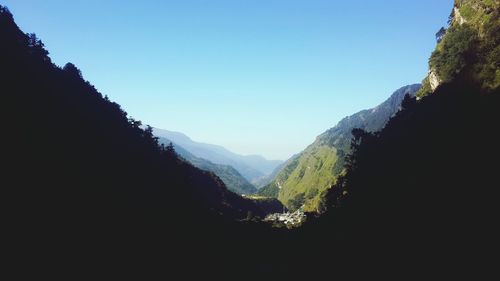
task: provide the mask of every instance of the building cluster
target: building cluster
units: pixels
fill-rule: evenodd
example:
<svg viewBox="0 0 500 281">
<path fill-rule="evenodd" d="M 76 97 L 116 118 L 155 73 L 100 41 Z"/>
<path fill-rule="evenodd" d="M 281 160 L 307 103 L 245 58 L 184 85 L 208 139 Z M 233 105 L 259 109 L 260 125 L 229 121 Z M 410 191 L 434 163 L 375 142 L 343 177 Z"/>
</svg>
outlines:
<svg viewBox="0 0 500 281">
<path fill-rule="evenodd" d="M 282 223 L 288 226 L 291 226 L 299 224 L 305 220 L 306 216 L 303 211 L 299 209 L 294 212 L 276 213 L 271 214 L 267 216 L 264 220 L 264 221 L 271 222 L 275 222 Z"/>
</svg>

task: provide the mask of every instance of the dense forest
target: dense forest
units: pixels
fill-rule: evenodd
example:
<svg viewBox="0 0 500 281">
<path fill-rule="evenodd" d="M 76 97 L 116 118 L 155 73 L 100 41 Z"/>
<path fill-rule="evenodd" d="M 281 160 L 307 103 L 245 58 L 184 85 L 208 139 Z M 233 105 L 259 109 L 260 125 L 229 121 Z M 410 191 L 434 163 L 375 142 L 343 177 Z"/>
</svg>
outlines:
<svg viewBox="0 0 500 281">
<path fill-rule="evenodd" d="M 129 117 L 121 107 L 98 92 L 70 62 L 61 68 L 53 64 L 41 40 L 33 34 L 25 34 L 17 26 L 7 8 L 0 6 L 0 92 L 3 124 L 1 142 L 3 166 L 2 172 L 4 211 L 5 255 L 11 268 L 21 277 L 25 274 L 40 276 L 130 276 L 135 273 L 142 278 L 157 273 L 167 276 L 182 276 L 182 280 L 198 275 L 236 278 L 312 278 L 319 275 L 329 279 L 364 276 L 446 278 L 468 274 L 476 279 L 492 273 L 496 267 L 498 204 L 498 160 L 500 156 L 498 127 L 500 95 L 496 82 L 499 66 L 498 51 L 499 33 L 489 31 L 498 28 L 498 10 L 487 10 L 489 30 L 479 30 L 479 39 L 457 52 L 467 56 L 460 68 L 434 87 L 424 86 L 418 100 L 409 96 L 403 100 L 402 109 L 377 133 L 354 130 L 350 154 L 345 156 L 346 171 L 328 191 L 322 194 L 325 213 L 320 216 L 309 215 L 302 227 L 291 229 L 276 228 L 257 220 L 270 211 L 266 207 L 228 191 L 221 180 L 211 173 L 199 170 L 177 156 L 173 148 L 159 145 L 150 128 L 141 129 L 141 123 Z M 475 31 L 472 20 L 470 27 L 451 27 L 442 38 L 440 52 L 453 52 L 453 31 L 465 28 Z M 478 47 L 479 41 L 484 43 L 481 56 L 469 56 L 468 50 Z M 430 64 L 447 64 L 433 54 Z M 457 1 L 457 5 L 480 2 L 472 1 Z M 440 76 L 448 70 L 437 70 Z M 475 69 L 481 69 L 481 75 L 476 75 Z M 104 270 L 107 275 L 94 275 Z"/>
</svg>

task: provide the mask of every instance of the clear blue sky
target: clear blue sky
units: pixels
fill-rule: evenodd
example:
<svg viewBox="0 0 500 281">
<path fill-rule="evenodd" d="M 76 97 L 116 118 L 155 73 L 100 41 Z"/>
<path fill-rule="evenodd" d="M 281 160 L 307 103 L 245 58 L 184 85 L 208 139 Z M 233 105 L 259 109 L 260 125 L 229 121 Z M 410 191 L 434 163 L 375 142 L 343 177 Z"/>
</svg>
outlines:
<svg viewBox="0 0 500 281">
<path fill-rule="evenodd" d="M 452 0 L 398 0 L 370 1 L 304 0 L 178 0 L 174 1 L 62 0 L 0 0 L 1 4 L 8 6 L 23 31 L 36 33 L 44 42 L 56 64 L 74 63 L 81 69 L 85 78 L 104 94 L 120 104 L 131 116 L 155 127 L 183 132 L 198 141 L 222 145 L 235 152 L 246 154 L 259 154 L 272 159 L 285 159 L 312 143 L 317 135 L 336 124 L 342 117 L 376 105 L 384 100 L 396 89 L 404 85 L 419 82 L 426 75 L 428 58 L 435 45 L 435 32 L 445 24 L 452 7 Z"/>
</svg>

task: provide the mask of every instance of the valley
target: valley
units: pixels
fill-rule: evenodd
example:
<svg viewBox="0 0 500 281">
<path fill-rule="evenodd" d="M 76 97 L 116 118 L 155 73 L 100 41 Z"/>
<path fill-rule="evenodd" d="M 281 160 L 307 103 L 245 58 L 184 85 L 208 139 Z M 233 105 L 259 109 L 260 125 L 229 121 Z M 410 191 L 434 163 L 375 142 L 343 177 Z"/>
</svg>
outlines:
<svg viewBox="0 0 500 281">
<path fill-rule="evenodd" d="M 336 2 L 309 4 L 262 2 L 236 4 L 232 2 L 180 3 L 148 2 L 134 5 L 106 3 L 91 6 L 92 13 L 77 21 L 64 14 L 73 11 L 57 2 L 31 3 L 29 13 L 20 8 L 28 2 L 12 2 L 21 12 L 18 20 L 8 7 L 0 4 L 0 113 L 3 119 L 0 143 L 4 165 L 1 169 L 5 271 L 22 279 L 56 278 L 73 279 L 88 277 L 154 279 L 224 279 L 281 280 L 396 278 L 490 279 L 497 273 L 496 255 L 498 213 L 498 161 L 500 154 L 498 126 L 500 99 L 500 2 L 496 0 L 456 0 L 449 3 L 450 12 L 446 26 L 437 29 L 421 83 L 411 84 L 388 66 L 401 50 L 393 48 L 395 41 L 406 43 L 407 59 L 429 44 L 411 42 L 414 35 L 396 25 L 416 22 L 413 14 L 430 16 L 433 6 L 407 2 L 404 7 L 367 1 L 353 4 Z M 256 127 L 266 132 L 270 124 L 293 129 L 289 135 L 280 135 L 279 146 L 264 146 L 267 153 L 295 146 L 294 138 L 300 138 L 312 121 L 341 120 L 322 127 L 314 141 L 285 161 L 236 153 L 220 145 L 195 140 L 183 133 L 149 126 L 128 114 L 123 105 L 152 118 L 161 111 L 175 112 L 175 119 L 159 118 L 161 124 L 216 124 L 207 131 L 223 135 L 218 126 L 231 127 L 249 141 L 271 136 L 252 133 Z M 391 70 L 399 83 L 367 109 L 334 117 L 342 102 L 322 105 L 325 93 L 314 94 L 346 79 L 353 89 L 383 89 L 367 81 L 383 80 Z M 27 33 L 18 24 L 33 21 L 42 32 L 57 27 L 57 37 L 46 35 L 48 47 L 66 41 L 79 47 L 67 49 L 64 58 L 93 49 L 92 56 L 81 55 L 83 63 L 56 64 L 45 43 L 35 33 Z M 93 56 L 118 58 L 119 64 L 99 64 L 103 72 L 92 68 Z M 291 115 L 268 118 L 266 109 L 275 111 L 278 106 L 295 109 Z M 138 103 L 154 88 L 157 107 Z M 421 18 L 417 30 L 434 27 L 440 21 Z M 46 6 L 56 10 L 65 22 L 42 13 Z M 342 15 L 350 23 L 336 26 L 326 24 Z M 340 46 L 332 61 L 320 52 Z M 236 67 L 229 62 L 247 57 L 253 63 Z M 164 40 L 182 46 L 182 52 L 171 52 Z M 94 40 L 99 33 L 128 40 Z M 372 26 L 391 27 L 391 31 L 368 32 Z M 343 102 L 345 106 L 357 100 L 352 90 Z M 120 89 L 123 93 L 112 93 L 120 103 L 105 94 L 109 89 Z M 141 84 L 141 91 L 129 91 L 130 82 Z M 281 89 L 287 94 L 275 99 L 269 95 Z M 196 92 L 187 104 L 180 95 Z M 257 91 L 259 79 L 270 91 Z M 204 91 L 212 85 L 222 88 L 220 92 Z M 212 74 L 222 70 L 225 75 L 216 81 Z M 322 108 L 327 110 L 320 120 L 314 114 Z M 175 92 L 157 90 L 170 84 Z M 360 53 L 367 48 L 374 61 Z M 398 65 L 410 68 L 416 65 L 405 61 Z M 362 16 L 374 16 L 378 21 L 365 21 Z M 50 47 L 54 53 L 63 53 L 64 48 Z M 86 11 L 88 3 L 72 9 Z M 240 102 L 251 110 L 241 113 Z M 145 81 L 162 80 L 154 87 Z M 205 114 L 204 109 L 224 108 Z M 376 64 L 380 56 L 388 63 Z M 328 66 L 316 69 L 318 61 Z M 126 68 L 132 75 L 120 75 Z M 376 49 L 383 40 L 384 49 Z"/>
</svg>

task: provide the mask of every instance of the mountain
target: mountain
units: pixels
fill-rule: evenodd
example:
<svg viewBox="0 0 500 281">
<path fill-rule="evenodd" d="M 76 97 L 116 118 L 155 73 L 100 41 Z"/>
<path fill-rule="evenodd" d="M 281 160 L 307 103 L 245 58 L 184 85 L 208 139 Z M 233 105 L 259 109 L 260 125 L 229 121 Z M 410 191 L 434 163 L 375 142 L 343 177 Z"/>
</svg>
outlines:
<svg viewBox="0 0 500 281">
<path fill-rule="evenodd" d="M 287 160 L 283 162 L 274 169 L 271 174 L 262 177 L 254 181 L 254 184 L 257 189 L 260 189 L 266 186 L 272 182 L 273 180 L 284 167 L 288 165 L 288 163 L 298 156 L 298 154 L 295 154 Z"/>
<path fill-rule="evenodd" d="M 185 149 L 195 156 L 201 158 L 205 159 L 213 163 L 232 166 L 234 168 L 244 177 L 251 182 L 256 180 L 271 173 L 282 161 L 276 160 L 269 160 L 257 155 L 239 155 L 228 150 L 221 146 L 197 142 L 193 141 L 187 136 L 181 133 L 155 128 L 152 130 L 156 136 L 168 139 Z"/>
<path fill-rule="evenodd" d="M 500 86 L 500 75 L 498 61 L 500 54 L 499 36 L 500 32 L 500 25 L 497 15 L 500 5 L 497 0 L 457 0 L 449 17 L 447 28 L 442 28 L 436 35 L 438 43 L 429 60 L 429 73 L 422 83 L 422 88 L 417 95 L 419 99 L 433 92 L 441 84 L 452 81 L 457 78 L 466 74 L 468 78 L 476 82 L 480 82 L 482 88 L 492 91 Z"/>
<path fill-rule="evenodd" d="M 322 194 L 321 203 L 327 210 L 319 216 L 309 216 L 299 229 L 280 229 L 255 221 L 251 213 L 270 207 L 256 204 L 226 190 L 222 182 L 212 173 L 201 171 L 157 144 L 150 128 L 142 130 L 139 122 L 128 117 L 119 105 L 102 96 L 82 75 L 74 65 L 68 64 L 62 69 L 52 64 L 41 41 L 32 34 L 26 35 L 17 26 L 8 10 L 0 5 L 0 67 L 1 125 L 3 234 L 6 246 L 2 248 L 7 275 L 11 270 L 18 276 L 88 275 L 122 277 L 156 275 L 215 278 L 226 279 L 243 276 L 253 279 L 343 278 L 347 279 L 421 277 L 490 279 L 498 273 L 496 258 L 498 239 L 498 160 L 500 156 L 500 135 L 498 131 L 500 88 L 494 84 L 500 62 L 498 49 L 500 20 L 499 1 L 457 1 L 453 25 L 469 23 L 471 32 L 462 33 L 461 27 L 448 28 L 442 40 L 448 40 L 438 51 L 448 54 L 460 49 L 459 56 L 449 56 L 438 64 L 445 69 L 463 62 L 448 79 L 416 98 L 404 98 L 398 111 L 377 134 L 355 128 L 343 170 L 333 186 Z M 468 40 L 451 40 L 458 34 L 478 38 L 471 44 L 461 45 Z M 294 168 L 292 164 L 300 156 L 281 169 Z"/>
<path fill-rule="evenodd" d="M 186 274 L 195 265 L 204 272 L 209 268 L 222 272 L 216 264 L 224 263 L 224 272 L 246 268 L 249 261 L 257 260 L 257 244 L 255 231 L 249 230 L 251 223 L 256 229 L 267 228 L 251 221 L 273 212 L 280 212 L 284 207 L 276 200 L 251 200 L 228 191 L 221 180 L 212 173 L 200 170 L 179 157 L 170 149 L 159 146 L 151 128 L 141 129 L 141 122 L 129 117 L 119 105 L 101 94 L 85 79 L 78 68 L 70 62 L 61 68 L 53 64 L 41 40 L 34 34 L 25 34 L 19 29 L 8 9 L 0 5 L 0 77 L 1 117 L 5 121 L 1 128 L 0 148 L 2 152 L 2 206 L 5 211 L 4 236 L 11 242 L 3 251 L 12 263 L 12 268 L 22 265 L 32 268 L 39 273 L 44 269 L 51 272 L 79 272 L 96 270 L 95 264 L 105 264 L 108 269 L 129 264 L 131 268 L 143 264 L 163 263 L 163 259 L 172 259 L 164 267 L 169 272 Z M 237 253 L 246 253 L 236 260 L 232 257 Z"/>
<path fill-rule="evenodd" d="M 346 171 L 326 193 L 323 202 L 326 212 L 316 219 L 309 220 L 302 227 L 305 232 L 303 239 L 308 241 L 308 247 L 319 247 L 331 256 L 340 256 L 354 264 L 368 264 L 379 269 L 391 263 L 390 273 L 394 273 L 394 268 L 402 275 L 412 272 L 426 276 L 436 271 L 444 275 L 487 277 L 496 272 L 496 265 L 491 262 L 492 245 L 496 245 L 498 237 L 496 225 L 500 211 L 498 200 L 498 161 L 500 154 L 498 126 L 500 99 L 500 89 L 486 91 L 481 84 L 470 83 L 471 76 L 459 77 L 442 84 L 432 93 L 420 100 L 408 99 L 404 101 L 404 110 L 397 113 L 380 132 L 373 134 L 361 130 L 355 131 L 355 144 L 350 155 Z M 319 259 L 302 266 L 318 266 L 324 268 L 331 263 Z M 314 255 L 313 251 L 296 250 L 304 256 Z M 324 237 L 328 242 L 321 242 Z"/>
<path fill-rule="evenodd" d="M 93 204 L 98 208 L 108 209 L 116 205 L 117 209 L 140 206 L 154 194 L 154 199 L 149 203 L 151 208 L 159 208 L 160 213 L 174 209 L 180 212 L 187 209 L 198 216 L 202 214 L 218 216 L 222 214 L 234 220 L 247 218 L 249 211 L 256 216 L 265 216 L 266 212 L 256 202 L 229 192 L 223 182 L 213 174 L 198 169 L 171 152 L 160 147 L 153 135 L 152 128 L 141 129 L 141 122 L 128 117 L 126 112 L 116 103 L 99 93 L 89 82 L 84 79 L 80 70 L 70 62 L 61 68 L 53 64 L 41 40 L 34 34 L 24 34 L 15 23 L 7 8 L 1 7 L 1 73 L 2 97 L 7 107 L 1 112 L 14 122 L 4 129 L 13 133 L 10 137 L 2 138 L 3 144 L 10 149 L 4 157 L 13 163 L 12 167 L 25 167 L 25 173 L 33 173 L 33 178 L 19 175 L 22 170 L 14 170 L 10 176 L 18 175 L 17 185 L 30 190 L 41 185 L 48 188 L 37 200 L 36 206 L 42 202 L 56 206 L 69 203 L 71 209 L 79 207 L 85 209 Z M 229 167 L 213 167 L 214 169 L 227 170 L 227 176 L 238 175 Z M 251 189 L 247 182 L 242 182 L 241 188 Z M 210 164 L 197 159 L 200 166 Z M 63 201 L 63 194 L 71 197 Z"/>
<path fill-rule="evenodd" d="M 383 128 L 389 119 L 397 112 L 401 109 L 401 103 L 406 95 L 413 97 L 420 88 L 420 84 L 414 84 L 412 85 L 405 86 L 397 90 L 385 101 L 372 109 L 364 110 L 350 116 L 344 118 L 334 127 L 321 134 L 317 139 L 318 143 L 334 146 L 345 151 L 349 149 L 351 137 L 351 132 L 353 128 L 357 128 L 362 129 L 368 132 L 376 132 Z"/>
<path fill-rule="evenodd" d="M 332 257 L 339 256 L 357 265 L 368 264 L 376 271 L 391 263 L 389 274 L 399 271 L 395 276 L 403 276 L 412 271 L 423 277 L 438 271 L 443 276 L 473 276 L 482 280 L 497 273 L 497 268 L 491 257 L 498 239 L 496 224 L 500 212 L 498 182 L 498 161 L 500 154 L 498 126 L 500 101 L 500 1 L 456 0 L 453 8 L 449 26 L 437 45 L 429 62 L 430 73 L 417 97 L 402 100 L 402 110 L 392 117 L 380 132 L 372 133 L 361 130 L 353 130 L 354 139 L 344 172 L 326 193 L 323 201 L 327 211 L 317 219 L 308 221 L 303 227 L 310 230 L 308 247 L 320 247 Z M 328 266 L 328 262 L 315 260 L 308 265 Z M 321 242 L 319 237 L 331 237 L 330 244 Z M 302 256 L 309 256 L 312 252 L 301 252 Z"/>
<path fill-rule="evenodd" d="M 172 143 L 177 154 L 181 157 L 186 160 L 199 169 L 212 172 L 216 175 L 223 181 L 225 185 L 229 190 L 239 194 L 251 194 L 256 193 L 257 189 L 235 169 L 232 166 L 219 164 L 215 164 L 207 160 L 195 156 L 182 147 L 173 142 Z M 160 144 L 168 145 L 172 142 L 168 139 L 164 138 L 159 138 Z"/>
<path fill-rule="evenodd" d="M 276 176 L 272 182 L 259 191 L 260 195 L 276 197 L 290 209 L 296 209 L 304 205 L 304 209 L 308 211 L 321 211 L 321 194 L 335 183 L 336 179 L 344 169 L 344 156 L 349 153 L 352 135 L 351 134 L 352 129 L 359 128 L 371 132 L 375 132 L 383 128 L 387 121 L 397 112 L 401 109 L 401 102 L 406 95 L 414 96 L 420 87 L 419 83 L 400 88 L 391 95 L 389 99 L 372 109 L 364 110 L 343 119 L 335 126 L 317 137 L 314 143 L 307 147 L 300 155 L 289 160 L 286 165 Z"/>
</svg>

